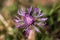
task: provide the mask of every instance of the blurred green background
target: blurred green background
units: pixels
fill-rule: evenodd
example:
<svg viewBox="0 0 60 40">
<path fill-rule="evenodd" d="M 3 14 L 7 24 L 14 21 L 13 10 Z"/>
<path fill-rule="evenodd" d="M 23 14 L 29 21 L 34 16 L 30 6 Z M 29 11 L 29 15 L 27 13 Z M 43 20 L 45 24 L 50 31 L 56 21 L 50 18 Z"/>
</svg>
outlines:
<svg viewBox="0 0 60 40">
<path fill-rule="evenodd" d="M 34 33 L 36 34 L 35 38 L 36 37 L 34 40 L 60 40 L 60 0 L 0 0 L 0 40 L 25 40 L 23 35 L 22 34 L 16 27 L 15 29 L 15 24 L 13 20 L 14 18 L 17 14 L 18 9 L 20 9 L 22 7 L 27 8 L 31 6 L 36 7 L 37 7 L 43 10 L 44 13 L 46 13 L 46 17 L 49 19 L 45 22 L 47 23 L 45 28 L 44 26 L 41 30 L 40 28 L 41 32 L 42 33 Z M 30 39 L 32 40 L 34 39 Z M 33 36 L 34 36 L 34 35 L 33 34 Z"/>
</svg>

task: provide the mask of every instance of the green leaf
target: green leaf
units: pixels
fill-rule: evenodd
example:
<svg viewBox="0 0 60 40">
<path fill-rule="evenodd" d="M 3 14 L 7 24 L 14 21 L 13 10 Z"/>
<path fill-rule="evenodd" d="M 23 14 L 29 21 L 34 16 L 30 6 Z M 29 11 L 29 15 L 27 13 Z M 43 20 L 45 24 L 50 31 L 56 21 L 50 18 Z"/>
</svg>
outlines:
<svg viewBox="0 0 60 40">
<path fill-rule="evenodd" d="M 53 40 L 51 37 L 47 36 L 46 36 L 45 40 Z"/>
<path fill-rule="evenodd" d="M 57 10 L 59 7 L 60 9 L 60 4 L 59 3 L 55 3 L 55 5 L 54 3 L 49 13 L 49 16 L 53 14 L 53 12 Z"/>
<path fill-rule="evenodd" d="M 17 9 L 17 6 L 14 4 L 8 7 L 7 8 L 8 11 L 13 11 Z"/>
<path fill-rule="evenodd" d="M 59 9 L 58 14 L 57 21 L 60 21 L 60 11 Z"/>
<path fill-rule="evenodd" d="M 54 22 L 52 17 L 50 17 L 49 19 L 49 23 L 51 26 Z"/>
</svg>

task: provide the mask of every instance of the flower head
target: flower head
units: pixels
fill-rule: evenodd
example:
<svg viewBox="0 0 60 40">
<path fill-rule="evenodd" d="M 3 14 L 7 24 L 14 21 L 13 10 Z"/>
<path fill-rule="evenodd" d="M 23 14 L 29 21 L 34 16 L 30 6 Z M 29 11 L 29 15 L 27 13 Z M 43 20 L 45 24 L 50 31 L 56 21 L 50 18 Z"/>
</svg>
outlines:
<svg viewBox="0 0 60 40">
<path fill-rule="evenodd" d="M 18 15 L 20 15 L 16 18 L 18 19 L 15 19 L 16 25 L 16 27 L 21 28 L 25 28 L 26 29 L 25 32 L 28 36 L 30 30 L 29 26 L 32 25 L 33 25 L 33 28 L 38 32 L 40 32 L 39 29 L 34 25 L 43 26 L 45 25 L 45 21 L 48 19 L 46 18 L 41 17 L 45 15 L 46 14 L 41 13 L 38 8 L 31 9 L 33 8 L 32 7 L 28 8 L 26 12 L 25 11 L 22 7 L 20 11 L 18 11 Z M 23 17 L 23 20 L 20 18 Z M 20 16 L 20 17 L 19 18 L 19 16 Z M 37 22 L 38 21 L 40 22 Z"/>
</svg>

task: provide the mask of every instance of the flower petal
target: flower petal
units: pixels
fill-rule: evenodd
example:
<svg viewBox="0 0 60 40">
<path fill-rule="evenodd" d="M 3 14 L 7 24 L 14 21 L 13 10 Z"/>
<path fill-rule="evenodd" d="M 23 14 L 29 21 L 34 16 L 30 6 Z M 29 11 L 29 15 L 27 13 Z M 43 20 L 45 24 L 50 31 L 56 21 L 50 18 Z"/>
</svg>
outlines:
<svg viewBox="0 0 60 40">
<path fill-rule="evenodd" d="M 23 8 L 22 7 L 20 11 L 18 11 L 18 15 L 25 16 L 25 12 Z"/>
<path fill-rule="evenodd" d="M 34 13 L 40 12 L 39 11 L 39 9 L 38 8 L 34 8 Z"/>
<path fill-rule="evenodd" d="M 16 19 L 13 20 L 16 22 L 20 22 L 20 20 Z"/>
<path fill-rule="evenodd" d="M 38 15 L 41 17 L 45 15 L 43 14 Z"/>
<path fill-rule="evenodd" d="M 45 25 L 47 23 L 41 22 L 37 23 L 36 21 L 34 25 L 37 25 L 41 27 Z"/>
<path fill-rule="evenodd" d="M 35 26 L 33 26 L 35 30 L 35 31 L 40 32 L 40 30 Z"/>
<path fill-rule="evenodd" d="M 27 9 L 28 13 L 29 13 L 29 15 L 32 10 L 32 5 L 31 7 Z"/>
<path fill-rule="evenodd" d="M 49 18 L 40 18 L 40 21 L 45 21 Z"/>
<path fill-rule="evenodd" d="M 33 17 L 41 17 L 45 15 L 43 14 L 35 14 L 37 15 Z"/>
<path fill-rule="evenodd" d="M 25 25 L 23 21 L 21 21 L 17 23 L 16 22 L 16 26 L 17 28 L 21 28 L 25 27 Z"/>
<path fill-rule="evenodd" d="M 28 37 L 31 29 L 28 27 L 25 31 L 26 38 L 27 37 Z"/>
</svg>

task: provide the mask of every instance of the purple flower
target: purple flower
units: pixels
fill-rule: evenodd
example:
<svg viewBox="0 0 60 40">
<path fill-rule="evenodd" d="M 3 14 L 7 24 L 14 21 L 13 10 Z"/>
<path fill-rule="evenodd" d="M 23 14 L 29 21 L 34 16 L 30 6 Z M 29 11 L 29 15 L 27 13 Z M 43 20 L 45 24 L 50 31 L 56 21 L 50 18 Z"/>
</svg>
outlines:
<svg viewBox="0 0 60 40">
<path fill-rule="evenodd" d="M 19 11 L 18 10 L 18 15 L 21 16 L 16 18 L 18 19 L 14 19 L 16 23 L 16 27 L 19 28 L 25 28 L 26 29 L 25 32 L 26 36 L 29 35 L 30 30 L 30 28 L 31 30 L 30 25 L 33 25 L 33 27 L 37 32 L 41 32 L 39 30 L 35 25 L 41 26 L 40 27 L 45 25 L 45 21 L 48 19 L 46 18 L 41 17 L 45 15 L 46 14 L 41 13 L 38 8 L 31 9 L 33 8 L 31 6 L 30 9 L 29 7 L 25 13 L 25 9 L 24 11 L 23 8 Z M 23 17 L 23 19 L 20 18 Z M 39 22 L 40 23 L 37 22 L 38 20 Z M 32 10 L 32 14 L 31 12 Z"/>
</svg>

